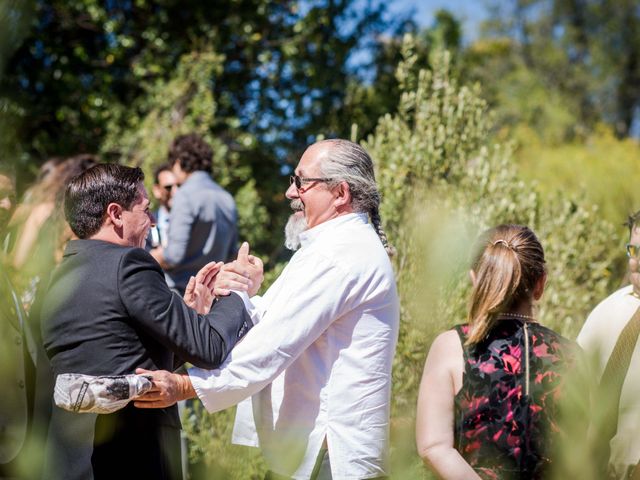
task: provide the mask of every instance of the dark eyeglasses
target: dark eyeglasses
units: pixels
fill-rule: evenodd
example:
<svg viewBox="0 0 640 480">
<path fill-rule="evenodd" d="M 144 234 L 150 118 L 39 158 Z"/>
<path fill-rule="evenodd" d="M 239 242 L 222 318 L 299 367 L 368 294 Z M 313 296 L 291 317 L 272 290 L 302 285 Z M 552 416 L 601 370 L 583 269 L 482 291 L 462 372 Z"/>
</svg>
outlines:
<svg viewBox="0 0 640 480">
<path fill-rule="evenodd" d="M 636 259 L 640 258 L 640 245 L 626 244 L 626 248 L 627 256 L 630 258 L 636 258 Z"/>
<path fill-rule="evenodd" d="M 301 189 L 304 183 L 315 182 L 327 182 L 332 180 L 332 178 L 309 177 L 301 177 L 297 175 L 291 175 L 290 178 L 290 184 L 295 184 L 297 189 Z"/>
<path fill-rule="evenodd" d="M 171 192 L 172 189 L 178 185 L 172 184 L 168 185 L 165 185 L 161 187 L 167 191 L 167 192 Z"/>
</svg>

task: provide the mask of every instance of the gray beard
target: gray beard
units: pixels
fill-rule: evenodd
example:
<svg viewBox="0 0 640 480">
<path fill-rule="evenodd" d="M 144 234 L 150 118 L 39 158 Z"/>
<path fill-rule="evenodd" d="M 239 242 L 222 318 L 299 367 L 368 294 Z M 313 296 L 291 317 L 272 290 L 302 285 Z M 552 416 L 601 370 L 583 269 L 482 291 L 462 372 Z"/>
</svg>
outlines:
<svg viewBox="0 0 640 480">
<path fill-rule="evenodd" d="M 291 215 L 285 227 L 285 247 L 290 250 L 295 251 L 300 247 L 300 234 L 304 232 L 308 227 L 306 219 L 304 216 Z"/>
</svg>

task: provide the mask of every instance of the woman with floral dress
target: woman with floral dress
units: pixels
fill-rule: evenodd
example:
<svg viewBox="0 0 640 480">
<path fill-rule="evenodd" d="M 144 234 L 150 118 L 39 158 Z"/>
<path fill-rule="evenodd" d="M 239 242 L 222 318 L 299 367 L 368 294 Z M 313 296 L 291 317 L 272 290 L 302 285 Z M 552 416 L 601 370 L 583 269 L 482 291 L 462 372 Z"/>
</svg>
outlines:
<svg viewBox="0 0 640 480">
<path fill-rule="evenodd" d="M 557 431 L 558 403 L 562 389 L 563 373 L 571 364 L 576 353 L 575 345 L 555 332 L 539 324 L 533 314 L 533 305 L 543 294 L 546 278 L 543 248 L 534 233 L 527 227 L 515 225 L 501 225 L 490 230 L 481 237 L 478 251 L 470 273 L 473 289 L 469 305 L 467 322 L 439 335 L 432 344 L 425 366 L 419 393 L 416 431 L 418 451 L 425 462 L 441 477 L 447 479 L 543 479 L 548 469 Z"/>
</svg>

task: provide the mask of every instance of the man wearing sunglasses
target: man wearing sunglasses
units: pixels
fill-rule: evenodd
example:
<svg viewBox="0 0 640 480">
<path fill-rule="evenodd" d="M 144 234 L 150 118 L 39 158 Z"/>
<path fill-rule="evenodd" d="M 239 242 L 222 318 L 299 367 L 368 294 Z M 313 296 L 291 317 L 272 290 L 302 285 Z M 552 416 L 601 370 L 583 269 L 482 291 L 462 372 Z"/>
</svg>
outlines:
<svg viewBox="0 0 640 480">
<path fill-rule="evenodd" d="M 233 352 L 232 357 L 216 370 L 190 369 L 188 376 L 152 371 L 156 387 L 135 405 L 153 409 L 186 398 L 199 397 L 209 412 L 222 410 L 239 403 L 234 433 L 234 443 L 261 447 L 269 467 L 268 479 L 357 479 L 387 478 L 387 462 L 391 368 L 398 333 L 399 303 L 389 255 L 393 251 L 382 228 L 378 209 L 380 197 L 375 180 L 372 159 L 360 145 L 344 140 L 326 140 L 311 145 L 303 154 L 286 191 L 293 212 L 286 226 L 286 246 L 297 251 L 280 276 L 262 297 L 256 296 L 247 301 L 255 326 Z"/>
<path fill-rule="evenodd" d="M 600 384 L 599 390 L 603 395 L 602 401 L 596 401 L 596 409 L 608 408 L 610 415 L 601 427 L 598 436 L 605 444 L 601 450 L 609 454 L 609 459 L 603 458 L 601 464 L 608 464 L 608 478 L 624 479 L 635 478 L 640 472 L 637 468 L 640 457 L 640 403 L 638 399 L 640 395 L 640 382 L 637 374 L 640 370 L 640 347 L 637 342 L 640 329 L 640 210 L 628 218 L 627 224 L 629 231 L 629 242 L 626 247 L 630 272 L 629 277 L 631 283 L 615 292 L 596 306 L 587 319 L 577 339 L 578 343 L 586 352 L 596 356 L 597 378 Z"/>
<path fill-rule="evenodd" d="M 160 246 L 166 249 L 168 242 L 169 222 L 173 196 L 178 188 L 177 181 L 170 164 L 162 164 L 154 170 L 154 183 L 152 187 L 152 193 L 157 203 L 157 210 L 153 213 L 156 220 L 156 225 L 151 227 L 147 240 L 147 250 Z"/>
<path fill-rule="evenodd" d="M 209 144 L 197 134 L 189 134 L 176 137 L 170 147 L 168 156 L 175 178 L 180 186 L 172 200 L 167 246 L 155 248 L 151 253 L 167 274 L 170 287 L 182 294 L 191 277 L 206 264 L 213 261 L 229 261 L 235 258 L 238 248 L 237 213 L 235 202 L 231 195 L 212 179 L 213 153 Z"/>
</svg>

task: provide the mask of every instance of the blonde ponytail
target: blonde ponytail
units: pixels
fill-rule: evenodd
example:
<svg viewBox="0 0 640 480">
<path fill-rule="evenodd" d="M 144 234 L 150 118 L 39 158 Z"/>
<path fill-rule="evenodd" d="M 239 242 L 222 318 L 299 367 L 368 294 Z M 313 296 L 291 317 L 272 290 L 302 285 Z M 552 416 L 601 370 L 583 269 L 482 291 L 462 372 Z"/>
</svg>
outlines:
<svg viewBox="0 0 640 480">
<path fill-rule="evenodd" d="M 501 225 L 488 231 L 481 237 L 480 248 L 472 267 L 475 273 L 475 283 L 469 303 L 467 320 L 471 328 L 465 345 L 473 345 L 482 341 L 496 324 L 499 314 L 508 311 L 522 301 L 531 296 L 536 282 L 544 273 L 544 252 L 535 234 L 527 227 L 516 225 Z"/>
</svg>

